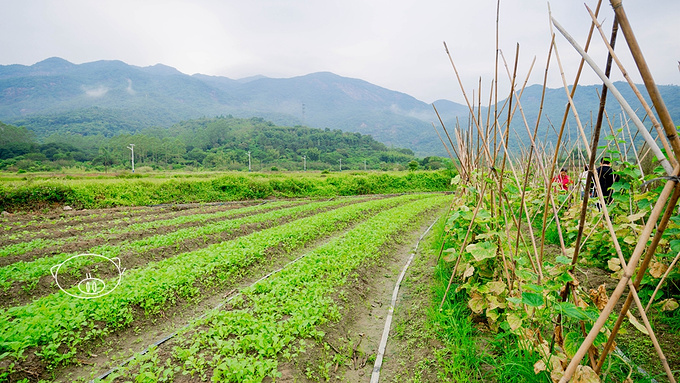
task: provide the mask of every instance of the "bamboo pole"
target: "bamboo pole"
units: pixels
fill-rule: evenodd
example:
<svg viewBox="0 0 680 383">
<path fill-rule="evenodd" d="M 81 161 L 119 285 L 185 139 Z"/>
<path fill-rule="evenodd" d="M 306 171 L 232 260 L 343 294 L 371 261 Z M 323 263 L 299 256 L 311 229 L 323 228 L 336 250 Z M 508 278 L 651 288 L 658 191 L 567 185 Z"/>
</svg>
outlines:
<svg viewBox="0 0 680 383">
<path fill-rule="evenodd" d="M 662 98 L 637 41 L 622 4 L 622 0 L 610 0 L 610 3 L 616 15 L 632 55 L 636 63 L 655 109 L 659 115 L 659 118 L 663 126 L 677 161 L 680 162 L 680 139 L 678 136 L 676 128 Z"/>
<path fill-rule="evenodd" d="M 673 260 L 669 266 L 660 280 L 651 296 L 647 305 L 645 308 L 645 312 L 649 312 L 648 311 L 655 297 L 662 285 L 665 280 L 677 262 L 680 257 L 680 252 L 678 252 L 678 253 Z"/>
<path fill-rule="evenodd" d="M 571 264 L 572 268 L 576 265 L 581 247 L 580 245 L 585 224 L 588 205 L 589 195 L 588 191 L 590 191 L 594 175 L 596 154 L 599 141 L 603 117 L 605 109 L 607 93 L 607 88 L 603 86 L 603 89 L 601 94 L 596 123 L 592 134 L 591 149 L 589 155 L 588 173 L 586 179 L 586 183 L 584 187 L 584 195 L 580 214 L 578 231 L 574 246 L 575 250 L 573 255 Z M 614 19 L 611 35 L 611 46 L 615 45 L 618 28 L 618 23 Z M 609 77 L 611 70 L 611 66 L 612 56 L 608 55 L 605 71 L 605 75 Z M 561 296 L 564 302 L 568 296 L 569 283 L 565 288 L 566 293 Z"/>
<path fill-rule="evenodd" d="M 609 301 L 592 327 L 590 331 L 570 362 L 563 376 L 559 383 L 567 383 L 575 371 L 581 360 L 590 347 L 607 320 L 614 307 L 618 301 L 631 278 L 640 259 L 642 253 L 667 200 L 668 200 L 671 192 L 677 183 L 673 180 L 669 180 L 664 187 L 650 215 L 649 219 L 642 232 L 635 248 L 621 278 L 611 296 Z M 673 170 L 673 175 L 677 177 L 680 173 L 680 165 Z M 667 361 L 663 358 L 661 361 L 665 368 L 668 366 Z M 669 206 L 668 209 L 672 210 L 675 206 Z M 671 382 L 675 381 L 670 374 Z M 637 295 L 638 294 L 634 294 L 634 299 Z M 667 373 L 671 370 L 668 368 Z"/>
<path fill-rule="evenodd" d="M 467 241 L 470 234 L 474 225 L 475 219 L 480 209 L 484 202 L 484 193 L 486 189 L 486 182 L 482 174 L 482 188 L 479 201 L 474 209 L 472 218 L 465 236 L 463 241 L 452 273 L 446 288 L 445 293 L 440 304 L 439 308 L 440 312 L 446 299 L 452 283 L 458 268 L 464 250 L 467 245 Z"/>
<path fill-rule="evenodd" d="M 454 161 L 454 167 L 455 165 L 455 160 L 451 152 L 448 147 L 443 140 L 436 127 L 434 123 L 432 123 L 432 125 L 439 138 L 446 150 L 453 163 Z M 462 173 L 464 177 L 466 177 L 466 173 L 464 171 L 463 164 L 460 159 L 460 157 L 456 151 L 456 156 L 458 159 L 461 165 L 461 169 L 459 169 L 459 173 Z M 455 153 L 455 147 L 454 149 L 453 147 L 454 151 Z"/>
<path fill-rule="evenodd" d="M 664 232 L 670 219 L 673 214 L 673 209 L 668 207 L 665 211 L 650 245 L 647 250 L 638 270 L 634 284 L 634 288 L 638 288 L 642 280 L 658 244 L 662 238 Z M 613 344 L 614 340 L 633 301 L 632 294 L 629 293 L 625 301 L 615 324 L 611 331 L 611 333 L 599 359 L 595 372 L 599 374 L 607 355 Z M 676 186 L 672 195 L 668 203 L 669 207 L 675 205 L 680 197 L 680 187 Z"/>
<path fill-rule="evenodd" d="M 492 128 L 493 128 L 493 152 L 496 153 L 497 144 L 498 116 L 498 69 L 500 48 L 499 47 L 499 30 L 500 8 L 500 0 L 497 0 L 496 12 L 495 33 L 495 52 L 494 75 L 494 116 Z M 493 160 L 490 165 L 491 167 L 495 167 L 496 156 L 494 154 Z M 492 215 L 493 213 L 493 204 L 492 206 Z M 493 203 L 493 197 L 492 199 L 492 205 Z"/>
<path fill-rule="evenodd" d="M 560 24 L 551 16 L 552 23 L 579 53 L 583 58 L 606 85 L 609 90 L 626 112 L 638 129 L 647 143 L 651 148 L 668 175 L 672 174 L 673 168 L 670 163 L 661 151 L 656 143 L 633 110 L 610 80 L 606 76 L 592 59 Z M 675 133 L 675 139 L 678 140 L 678 145 L 680 145 L 680 140 Z M 670 144 L 675 148 L 673 139 Z M 680 152 L 680 147 L 676 152 Z"/>
<path fill-rule="evenodd" d="M 584 64 L 584 60 L 582 59 L 579 64 L 570 96 L 572 100 L 577 88 L 577 87 Z M 561 125 L 560 132 L 563 132 L 564 127 L 566 124 L 571 105 L 571 103 L 568 103 L 565 109 Z M 543 228 L 545 229 L 545 226 L 547 218 L 547 203 L 549 198 L 550 190 L 549 188 L 546 192 L 545 207 L 543 217 Z M 554 166 L 559 150 L 559 142 L 562 138 L 560 133 L 554 159 L 549 176 L 551 181 L 554 171 Z M 594 25 L 591 24 L 585 46 L 585 50 L 587 51 L 590 45 L 594 29 Z M 544 251 L 545 237 L 545 231 L 544 229 L 541 238 L 541 249 L 540 256 L 542 261 Z M 551 25 L 551 33 L 556 59 L 558 58 L 557 46 L 556 47 L 552 30 L 552 23 Z M 599 14 L 601 3 L 602 0 L 599 0 L 596 8 L 596 14 Z"/>
<path fill-rule="evenodd" d="M 508 98 L 509 105 L 508 108 L 508 114 L 506 123 L 505 140 L 504 145 L 506 149 L 503 155 L 500 174 L 499 184 L 499 193 L 502 193 L 503 182 L 507 156 L 507 148 L 509 141 L 509 132 L 511 121 L 513 116 L 512 103 L 512 94 L 514 94 L 515 88 L 515 83 L 517 71 L 518 62 L 519 58 L 519 43 L 516 46 L 516 54 L 515 58 L 513 74 L 511 80 L 511 84 L 510 95 Z M 505 61 L 504 56 L 503 59 Z"/>
<path fill-rule="evenodd" d="M 588 55 L 555 19 L 551 16 L 552 23 L 574 47 L 599 76 L 631 117 L 646 140 L 651 137 L 635 114 L 616 89 L 611 82 L 597 66 Z M 564 376 L 559 382 L 566 382 L 573 374 L 577 366 L 592 343 L 596 335 L 595 328 L 599 325 L 598 332 L 604 323 L 603 317 L 608 316 L 614 306 L 608 304 L 603 311 L 567 368 Z M 641 303 L 630 279 L 640 257 L 642 249 L 633 253 L 629 265 L 624 267 L 626 271 L 616 288 L 609 303 L 617 301 L 628 284 L 636 304 L 640 307 Z M 665 357 L 656 340 L 655 336 L 648 323 L 647 317 L 642 311 L 641 314 L 656 350 L 671 382 L 675 382 Z M 642 234 L 638 245 L 642 244 L 643 249 L 651 233 L 651 228 L 649 224 L 652 220 L 651 214 L 650 219 Z M 652 213 L 657 212 L 653 220 L 655 224 L 659 214 L 657 207 L 665 203 L 671 190 L 667 190 L 665 198 L 659 200 Z M 670 164 L 660 151 L 658 157 L 665 169 Z M 618 241 L 614 232 L 613 239 L 619 253 Z M 607 216 L 606 206 L 603 202 L 603 209 L 609 225 L 611 225 Z M 649 145 L 659 150 L 654 141 L 650 140 Z M 626 260 L 619 254 L 622 266 Z M 602 204 L 603 199 L 600 191 L 599 196 Z M 599 181 L 595 180 L 599 190 Z M 675 170 L 670 171 L 676 175 Z M 613 232 L 613 227 L 609 230 Z"/>
<path fill-rule="evenodd" d="M 627 131 L 630 138 L 631 142 L 630 148 L 632 148 L 636 161 L 642 177 L 646 176 L 645 175 L 644 169 L 642 167 L 639 155 L 635 146 L 634 138 L 632 134 L 628 123 L 628 119 L 625 119 L 625 122 L 623 127 L 625 127 Z M 621 121 L 624 121 L 623 117 Z M 669 159 L 673 159 L 671 156 Z"/>
</svg>

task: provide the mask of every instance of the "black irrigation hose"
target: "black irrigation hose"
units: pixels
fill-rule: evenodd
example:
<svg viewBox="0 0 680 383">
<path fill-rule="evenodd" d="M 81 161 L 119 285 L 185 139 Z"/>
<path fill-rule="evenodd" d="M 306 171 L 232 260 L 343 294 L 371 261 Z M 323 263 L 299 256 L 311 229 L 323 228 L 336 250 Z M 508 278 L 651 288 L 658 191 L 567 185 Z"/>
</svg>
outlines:
<svg viewBox="0 0 680 383">
<path fill-rule="evenodd" d="M 146 354 L 152 346 L 159 346 L 164 343 L 173 338 L 180 332 L 188 328 L 196 321 L 203 319 L 210 313 L 220 309 L 222 307 L 241 294 L 240 292 L 239 292 L 213 308 L 213 309 L 206 312 L 191 322 L 186 324 L 178 330 L 153 343 L 140 352 L 139 356 Z M 111 374 L 120 369 L 135 359 L 138 356 L 136 355 L 129 358 L 116 367 L 113 368 L 96 378 L 92 379 L 89 383 L 94 383 L 107 377 Z M 295 263 L 309 254 L 310 253 L 305 253 L 280 268 L 269 273 L 252 283 L 249 287 L 250 287 L 268 278 L 274 274 Z"/>
<path fill-rule="evenodd" d="M 378 351 L 372 372 L 370 383 L 379 383 L 380 372 L 391 325 L 394 309 L 398 295 L 399 289 L 406 272 L 415 256 L 417 252 L 420 243 L 424 237 L 436 223 L 439 219 L 438 217 L 420 237 L 417 242 L 414 249 L 401 272 L 397 280 L 393 291 L 392 298 L 382 336 L 379 346 Z"/>
<path fill-rule="evenodd" d="M 415 247 L 396 284 L 385 328 L 388 335 L 391 322 L 393 310 L 396 303 L 396 297 L 398 293 L 399 286 L 407 270 L 417 251 L 420 242 L 438 220 L 437 218 L 421 236 L 417 242 Z M 139 353 L 140 356 L 146 354 L 151 347 L 160 345 L 175 337 L 181 331 L 191 326 L 193 322 L 189 322 L 178 330 L 151 344 Z M 134 360 L 138 356 L 132 356 L 124 361 L 116 367 L 93 379 L 88 383 L 94 383 L 105 378 Z M 387 336 L 384 332 L 375 366 L 373 374 L 376 375 L 376 367 L 378 377 L 382 362 Z M 278 269 L 273 271 L 262 277 L 249 286 L 252 286 L 291 265 L 310 254 L 305 253 Z M 200 316 L 195 321 L 203 319 L 210 313 L 219 309 L 242 293 L 239 292 Z M 374 381 L 372 377 L 371 383 Z"/>
</svg>

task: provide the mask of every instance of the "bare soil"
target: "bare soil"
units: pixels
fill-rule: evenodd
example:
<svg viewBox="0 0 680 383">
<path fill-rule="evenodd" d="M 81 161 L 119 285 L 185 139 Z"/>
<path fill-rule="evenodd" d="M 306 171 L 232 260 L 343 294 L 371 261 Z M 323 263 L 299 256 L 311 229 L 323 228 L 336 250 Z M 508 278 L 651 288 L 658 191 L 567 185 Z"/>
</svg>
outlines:
<svg viewBox="0 0 680 383">
<path fill-rule="evenodd" d="M 14 239 L 0 238 L 0 247 L 36 239 L 50 239 L 65 238 L 71 236 L 75 233 L 102 231 L 118 227 L 123 227 L 135 223 L 141 223 L 189 215 L 230 210 L 255 205 L 255 201 L 215 205 L 181 206 L 177 205 L 139 208 L 127 208 L 130 210 L 101 209 L 70 211 L 65 211 L 55 215 L 35 213 L 31 213 L 32 220 L 39 223 L 23 227 L 16 226 L 28 224 L 24 221 L 5 222 L 1 225 L 10 227 L 12 235 L 15 231 L 27 235 L 23 237 Z"/>
<path fill-rule="evenodd" d="M 335 299 L 341 309 L 343 319 L 339 322 L 326 325 L 320 329 L 326 333 L 322 343 L 315 343 L 293 361 L 280 360 L 279 369 L 281 376 L 276 382 L 288 383 L 295 382 L 302 383 L 323 381 L 338 382 L 370 382 L 371 376 L 396 282 L 419 237 L 442 211 L 434 211 L 422 217 L 428 221 L 414 227 L 410 232 L 405 233 L 384 250 L 385 256 L 377 263 L 360 268 L 347 278 L 352 281 Z M 389 337 L 380 375 L 380 382 L 397 381 L 418 371 L 427 380 L 434 376 L 424 368 L 439 343 L 421 331 L 427 320 L 427 310 L 431 304 L 430 282 L 432 278 L 434 259 L 421 242 L 416 258 L 407 272 L 400 288 Z"/>
<path fill-rule="evenodd" d="M 216 306 L 230 296 L 265 275 L 281 267 L 309 249 L 327 242 L 330 238 L 322 238 L 294 252 L 287 252 L 282 248 L 273 248 L 266 252 L 265 257 L 237 275 L 227 284 L 208 287 L 200 283 L 194 285 L 201 290 L 196 299 L 188 300 L 177 298 L 177 304 L 153 316 L 146 315 L 141 309 L 135 316 L 136 320 L 125 330 L 114 332 L 103 339 L 101 344 L 91 344 L 81 348 L 75 358 L 80 364 L 76 366 L 67 366 L 51 373 L 41 368 L 38 377 L 45 379 L 53 379 L 57 382 L 67 382 L 82 381 L 95 378 L 110 369 L 116 367 L 136 352 L 142 351 L 149 345 L 173 333 Z M 161 350 L 172 350 L 172 340 L 162 345 Z M 368 216 L 378 212 L 366 212 Z M 210 275 L 203 280 L 211 280 Z M 33 361 L 39 366 L 40 361 Z M 22 377 L 32 378 L 26 374 Z M 353 199 L 347 203 L 358 201 Z"/>
<path fill-rule="evenodd" d="M 299 219 L 326 211 L 338 208 L 347 204 L 342 204 L 299 214 L 294 218 L 290 217 L 244 225 L 236 229 L 205 236 L 189 239 L 172 245 L 159 247 L 139 253 L 129 251 L 119 256 L 122 265 L 128 270 L 143 267 L 152 261 L 157 261 L 226 241 L 290 222 L 294 219 Z M 7 290 L 0 289 L 0 309 L 14 306 L 23 305 L 41 297 L 54 293 L 57 288 L 54 278 L 51 274 L 42 276 L 38 281 L 13 283 Z M 70 244 L 60 251 L 67 253 L 82 251 L 104 243 L 111 245 L 116 245 L 142 239 L 154 235 L 167 234 L 186 227 L 195 227 L 205 224 L 204 222 L 192 223 L 184 225 L 165 226 L 144 231 L 127 233 L 116 235 L 106 238 L 99 238 Z M 70 286 L 79 281 L 81 276 L 95 269 L 100 269 L 98 274 L 100 277 L 113 278 L 117 277 L 118 270 L 110 269 L 108 275 L 102 268 L 106 263 L 95 263 L 83 267 L 79 273 L 65 273 L 60 276 L 61 285 Z M 229 220 L 253 214 L 241 214 L 243 215 L 228 217 Z M 358 202 L 360 200 L 353 200 L 346 203 Z"/>
</svg>

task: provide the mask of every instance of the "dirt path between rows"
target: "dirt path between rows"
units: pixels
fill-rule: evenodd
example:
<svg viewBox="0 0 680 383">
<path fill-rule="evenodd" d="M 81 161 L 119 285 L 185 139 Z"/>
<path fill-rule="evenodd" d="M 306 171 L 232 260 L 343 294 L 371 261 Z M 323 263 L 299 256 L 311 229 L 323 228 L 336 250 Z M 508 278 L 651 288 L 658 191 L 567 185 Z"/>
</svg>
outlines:
<svg viewBox="0 0 680 383">
<path fill-rule="evenodd" d="M 304 248 L 288 253 L 282 253 L 275 248 L 268 252 L 266 259 L 261 260 L 251 266 L 227 285 L 217 286 L 211 289 L 204 289 L 199 296 L 201 301 L 178 301 L 176 305 L 161 313 L 160 317 L 156 316 L 144 319 L 144 314 L 140 312 L 132 326 L 122 331 L 110 334 L 102 344 L 92 344 L 88 350 L 82 350 L 77 358 L 81 365 L 63 368 L 55 373 L 54 382 L 79 382 L 88 381 L 100 375 L 110 369 L 118 366 L 135 352 L 140 352 L 149 345 L 176 331 L 213 308 L 238 291 L 251 284 L 263 276 L 282 267 L 289 262 L 312 249 L 325 243 L 338 236 L 343 235 L 368 216 L 372 216 L 380 211 L 366 211 L 365 217 L 356 220 L 343 230 L 331 237 L 327 237 L 308 243 Z"/>
<path fill-rule="evenodd" d="M 321 327 L 326 334 L 322 342 L 312 345 L 293 362 L 280 361 L 279 370 L 281 376 L 275 382 L 288 383 L 296 382 L 302 383 L 323 381 L 361 383 L 370 381 L 396 282 L 419 238 L 435 219 L 443 215 L 443 210 L 436 210 L 423 217 L 423 221 L 401 236 L 378 263 L 364 267 L 351 274 L 348 279 L 352 281 L 339 295 L 347 298 L 335 298 L 343 309 L 341 322 Z M 420 243 L 418 251 L 401 284 L 380 375 L 380 382 L 402 382 L 417 376 L 423 381 L 437 381 L 436 377 L 427 368 L 427 362 L 434 358 L 433 354 L 438 342 L 422 330 L 427 320 L 427 311 L 431 305 L 431 283 L 437 254 L 431 249 L 430 240 L 432 235 L 431 231 Z"/>
<path fill-rule="evenodd" d="M 145 267 L 150 262 L 155 262 L 189 252 L 234 239 L 313 215 L 339 208 L 348 204 L 361 202 L 364 200 L 349 200 L 344 204 L 316 209 L 280 218 L 246 224 L 223 231 L 205 235 L 176 242 L 171 245 L 151 248 L 147 250 L 137 252 L 129 249 L 117 256 L 128 271 L 141 267 Z M 49 274 L 29 282 L 14 282 L 6 289 L 0 289 L 0 309 L 27 304 L 34 300 L 54 293 L 56 288 L 53 275 Z M 91 241 L 104 241 L 111 245 L 129 244 L 135 240 L 139 240 L 156 235 L 168 234 L 181 229 L 196 227 L 218 221 L 218 218 L 207 221 L 190 222 L 182 225 L 164 226 L 137 232 L 131 232 L 118 235 L 113 235 L 109 238 L 88 240 L 75 243 L 76 247 L 65 249 L 65 253 L 75 252 L 72 249 L 87 249 L 93 247 Z M 63 286 L 71 286 L 75 284 L 87 273 L 101 266 L 105 266 L 107 262 L 89 264 L 82 267 L 80 273 L 69 274 L 65 273 L 59 278 Z M 225 221 L 261 214 L 263 212 L 253 212 L 245 214 L 241 214 L 219 219 Z M 99 277 L 113 278 L 117 276 L 117 269 L 112 269 L 107 272 L 100 270 Z M 277 210 L 289 207 L 276 207 Z"/>
</svg>

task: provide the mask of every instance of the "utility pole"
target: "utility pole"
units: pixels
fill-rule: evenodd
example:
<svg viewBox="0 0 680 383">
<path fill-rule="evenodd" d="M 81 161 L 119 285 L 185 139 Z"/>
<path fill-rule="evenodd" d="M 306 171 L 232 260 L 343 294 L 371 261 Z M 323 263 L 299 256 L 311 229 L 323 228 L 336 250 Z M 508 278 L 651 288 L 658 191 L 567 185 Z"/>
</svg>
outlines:
<svg viewBox="0 0 680 383">
<path fill-rule="evenodd" d="M 251 172 L 251 152 L 249 151 L 247 152 L 248 156 L 248 171 Z"/>
<path fill-rule="evenodd" d="M 367 169 L 366 160 L 364 160 L 364 169 L 366 172 Z"/>
<path fill-rule="evenodd" d="M 302 104 L 302 125 L 305 126 L 306 124 L 306 106 L 303 102 Z"/>
<path fill-rule="evenodd" d="M 303 158 L 303 170 L 306 171 L 306 156 L 301 157 Z"/>
<path fill-rule="evenodd" d="M 339 170 L 342 171 L 342 161 L 340 158 L 339 163 Z"/>
<path fill-rule="evenodd" d="M 131 150 L 131 163 L 132 171 L 134 174 L 134 144 L 129 144 L 129 146 L 127 148 Z"/>
</svg>

